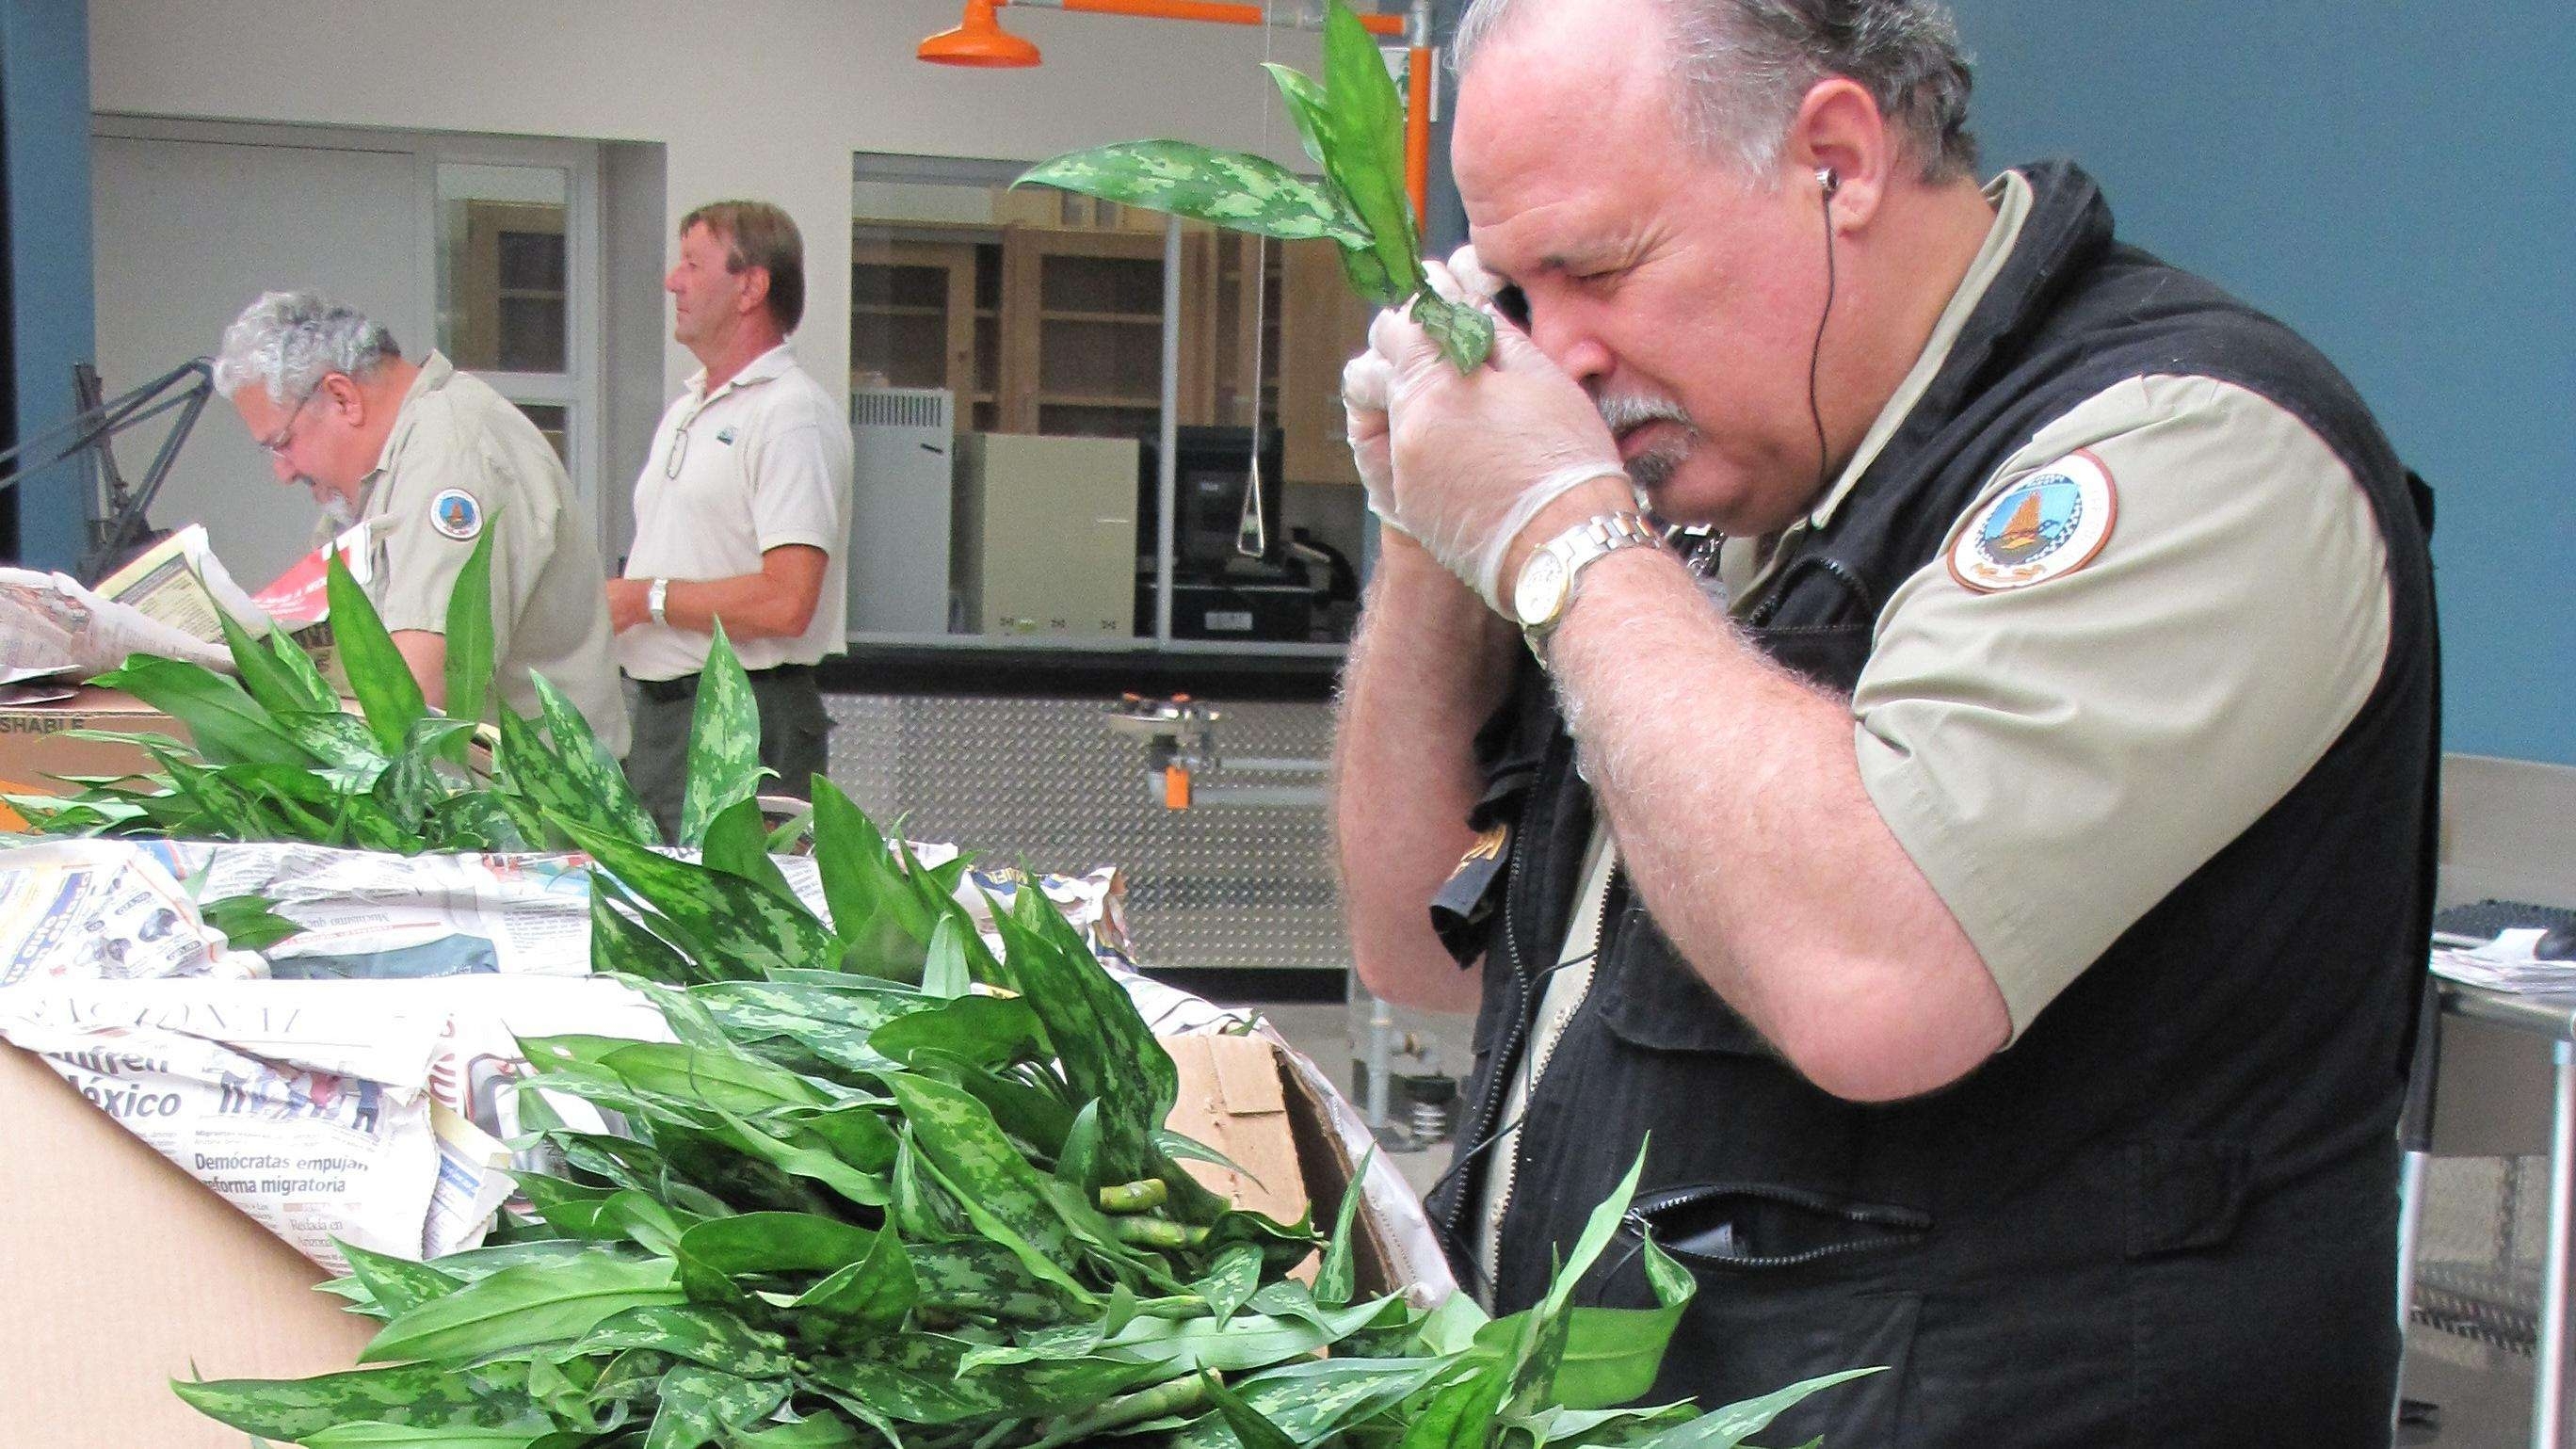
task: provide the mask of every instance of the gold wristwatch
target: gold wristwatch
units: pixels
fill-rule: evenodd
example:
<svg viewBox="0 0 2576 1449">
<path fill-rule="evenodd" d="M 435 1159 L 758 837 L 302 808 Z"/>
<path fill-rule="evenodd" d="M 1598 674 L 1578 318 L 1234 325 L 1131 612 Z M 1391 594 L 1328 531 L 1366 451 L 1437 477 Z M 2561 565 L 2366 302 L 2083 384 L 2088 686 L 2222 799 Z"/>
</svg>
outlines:
<svg viewBox="0 0 2576 1449">
<path fill-rule="evenodd" d="M 1606 555 L 1630 547 L 1664 547 L 1661 533 L 1640 512 L 1618 511 L 1589 518 L 1540 545 L 1524 563 L 1513 588 L 1513 609 L 1531 650 L 1544 661 L 1543 645 L 1570 608 L 1582 570 Z"/>
</svg>

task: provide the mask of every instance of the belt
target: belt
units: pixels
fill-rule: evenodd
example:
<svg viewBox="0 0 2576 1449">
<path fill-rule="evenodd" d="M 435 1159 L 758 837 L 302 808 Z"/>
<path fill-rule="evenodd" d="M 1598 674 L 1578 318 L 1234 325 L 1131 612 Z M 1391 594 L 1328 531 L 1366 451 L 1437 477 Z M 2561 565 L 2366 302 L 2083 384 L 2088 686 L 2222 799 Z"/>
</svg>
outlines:
<svg viewBox="0 0 2576 1449">
<path fill-rule="evenodd" d="M 665 680 L 633 680 L 645 698 L 659 704 L 692 698 L 697 691 L 700 675 L 694 673 Z M 756 684 L 763 681 L 791 681 L 815 676 L 816 666 L 809 664 L 782 664 L 768 668 L 745 671 Z"/>
</svg>

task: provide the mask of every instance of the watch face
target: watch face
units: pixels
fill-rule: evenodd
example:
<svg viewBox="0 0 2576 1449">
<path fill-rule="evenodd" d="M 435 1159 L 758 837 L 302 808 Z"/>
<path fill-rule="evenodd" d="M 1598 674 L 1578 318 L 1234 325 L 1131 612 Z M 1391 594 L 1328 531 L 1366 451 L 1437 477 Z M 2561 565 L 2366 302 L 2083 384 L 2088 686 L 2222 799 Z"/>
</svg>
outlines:
<svg viewBox="0 0 2576 1449">
<path fill-rule="evenodd" d="M 1532 556 L 1524 566 L 1515 585 L 1514 606 L 1519 622 L 1525 627 L 1534 627 L 1550 621 L 1563 603 L 1568 570 L 1564 561 L 1555 551 L 1542 550 Z"/>
</svg>

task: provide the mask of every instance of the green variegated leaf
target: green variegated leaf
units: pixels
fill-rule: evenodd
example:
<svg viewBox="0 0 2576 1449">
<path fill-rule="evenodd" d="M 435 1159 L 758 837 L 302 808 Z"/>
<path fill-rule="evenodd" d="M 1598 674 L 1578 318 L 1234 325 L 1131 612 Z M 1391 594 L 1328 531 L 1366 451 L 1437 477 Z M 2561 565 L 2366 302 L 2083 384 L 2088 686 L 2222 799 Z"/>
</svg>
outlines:
<svg viewBox="0 0 2576 1449">
<path fill-rule="evenodd" d="M 241 896 L 200 903 L 201 917 L 206 925 L 223 932 L 229 945 L 236 949 L 259 951 L 301 932 L 304 927 L 272 910 L 273 903 L 257 896 Z"/>
<path fill-rule="evenodd" d="M 316 693 L 313 687 L 319 677 L 294 670 L 262 641 L 254 639 L 224 608 L 215 609 L 222 635 L 243 685 L 252 698 L 273 716 L 296 712 L 337 711 L 337 699 L 325 688 Z"/>
<path fill-rule="evenodd" d="M 673 1265 L 668 1259 L 637 1260 L 601 1253 L 552 1264 L 509 1268 L 395 1317 L 361 1353 L 362 1361 L 480 1357 L 579 1337 L 608 1317 L 633 1307 L 682 1302 Z"/>
<path fill-rule="evenodd" d="M 922 1295 L 913 1264 L 898 1235 L 881 1231 L 865 1259 L 830 1274 L 794 1300 L 790 1308 L 813 1311 L 847 1334 L 866 1337 L 893 1331 L 903 1323 Z"/>
<path fill-rule="evenodd" d="M 836 785 L 818 776 L 814 782 L 815 861 L 835 934 L 845 949 L 849 969 L 897 980 L 917 980 L 936 920 L 895 864 L 892 854 L 878 829 Z"/>
<path fill-rule="evenodd" d="M 345 672 L 369 725 L 387 756 L 400 753 L 413 725 L 429 713 L 419 684 L 362 587 L 355 580 L 337 549 L 328 554 L 326 588 L 334 637 Z"/>
<path fill-rule="evenodd" d="M 1403 295 L 1419 289 L 1422 280 L 1417 225 L 1406 188 L 1402 103 L 1378 45 L 1348 6 L 1336 0 L 1326 10 L 1324 46 L 1324 83 L 1329 115 L 1325 163 L 1328 174 L 1371 233 L 1375 253 Z"/>
<path fill-rule="evenodd" d="M 1776 1417 L 1818 1391 L 1886 1370 L 1871 1366 L 1812 1378 L 1753 1399 L 1744 1401 L 1704 1414 L 1686 1423 L 1665 1430 L 1640 1442 L 1634 1449 L 1735 1449 L 1750 1435 L 1767 1427 Z"/>
<path fill-rule="evenodd" d="M 1448 1367 L 1442 1359 L 1392 1359 L 1336 1358 L 1292 1363 L 1235 1385 L 1242 1402 L 1297 1446 L 1315 1445 L 1392 1407 L 1423 1388 Z M 1171 1449 L 1240 1449 L 1241 1442 L 1222 1416 L 1210 1415 L 1170 1438 Z"/>
<path fill-rule="evenodd" d="M 584 823 L 558 818 L 556 824 L 631 894 L 660 913 L 674 938 L 706 971 L 728 970 L 744 974 L 827 965 L 838 960 L 841 949 L 832 936 L 796 898 L 736 875 L 664 856 L 629 840 L 605 834 Z"/>
<path fill-rule="evenodd" d="M 496 509 L 483 528 L 453 584 L 446 614 L 445 713 L 452 719 L 473 722 L 482 720 L 496 662 L 496 639 L 492 611 L 490 571 L 493 541 L 503 521 Z M 463 744 L 459 739 L 453 758 L 463 760 Z"/>
<path fill-rule="evenodd" d="M 725 809 L 756 794 L 765 771 L 760 762 L 761 725 L 758 707 L 748 678 L 719 621 L 714 626 L 709 654 L 698 679 L 677 844 L 686 846 L 701 845 L 711 822 Z"/>
<path fill-rule="evenodd" d="M 590 905 L 592 973 L 601 976 L 629 975 L 669 985 L 685 986 L 709 979 L 689 958 L 655 934 L 619 904 L 623 894 L 607 881 L 594 880 Z"/>
<path fill-rule="evenodd" d="M 173 1381 L 174 1392 L 199 1412 L 252 1435 L 300 1443 L 344 1423 L 376 1422 L 426 1428 L 542 1431 L 548 1422 L 509 1364 L 461 1370 L 453 1366 L 418 1364 L 339 1373 L 298 1380 Z"/>
<path fill-rule="evenodd" d="M 540 702 L 542 721 L 562 771 L 589 804 L 578 819 L 601 822 L 597 828 L 612 830 L 623 838 L 646 846 L 659 842 L 659 833 L 616 759 L 599 741 L 580 711 L 543 676 L 532 672 L 530 678 Z"/>
<path fill-rule="evenodd" d="M 1310 77 L 1288 66 L 1265 61 L 1262 67 L 1272 78 L 1281 96 L 1284 108 L 1297 128 L 1305 153 L 1320 166 L 1326 165 L 1330 148 L 1331 118 L 1326 96 L 1322 87 Z"/>
<path fill-rule="evenodd" d="M 1285 240 L 1328 238 L 1346 246 L 1367 247 L 1372 241 L 1364 223 L 1329 194 L 1265 158 L 1172 140 L 1148 140 L 1113 144 L 1059 156 L 1030 169 L 1013 183 L 1044 185 Z"/>
<path fill-rule="evenodd" d="M 792 899 L 796 896 L 777 864 L 768 853 L 768 836 L 758 800 L 747 796 L 720 810 L 704 831 L 702 860 L 710 867 L 771 887 L 777 894 Z"/>
<path fill-rule="evenodd" d="M 1696 1290 L 1696 1279 L 1648 1236 L 1640 1244 L 1640 1262 L 1658 1306 L 1651 1309 L 1571 1308 L 1566 1340 L 1551 1386 L 1550 1400 L 1571 1409 L 1603 1409 L 1637 1399 L 1651 1390 L 1673 1333 Z"/>
<path fill-rule="evenodd" d="M 1334 1231 L 1317 1271 L 1312 1290 L 1318 1305 L 1334 1307 L 1349 1303 L 1355 1294 L 1356 1261 L 1354 1231 L 1358 1210 L 1364 1196 L 1362 1187 L 1374 1156 L 1373 1148 L 1353 1173 L 1351 1181 L 1344 1188 Z"/>
<path fill-rule="evenodd" d="M 784 1337 L 751 1327 L 733 1314 L 705 1307 L 656 1305 L 626 1310 L 603 1321 L 580 1340 L 573 1352 L 588 1354 L 641 1347 L 746 1378 L 769 1378 L 784 1375 L 793 1368 L 793 1358 Z"/>
<path fill-rule="evenodd" d="M 124 691 L 188 727 L 195 752 L 213 764 L 267 762 L 310 768 L 316 761 L 239 684 L 199 665 L 155 656 L 132 655 L 121 668 L 96 676 L 94 684 Z"/>
<path fill-rule="evenodd" d="M 1466 1376 L 1433 1392 L 1404 1432 L 1397 1449 L 1486 1449 L 1493 1420 L 1510 1385 L 1505 1366 L 1496 1360 L 1479 1366 Z"/>
<path fill-rule="evenodd" d="M 912 1127 L 912 1138 L 936 1176 L 955 1193 L 968 1216 L 985 1235 L 1008 1247 L 1038 1278 L 1085 1297 L 1090 1295 L 1065 1271 L 1073 1253 L 1065 1222 L 1050 1205 L 1038 1172 L 1010 1144 L 984 1105 L 959 1088 L 927 1078 L 906 1074 L 888 1077 L 887 1084 Z"/>
<path fill-rule="evenodd" d="M 754 1380 L 693 1364 L 683 1364 L 664 1374 L 659 1387 L 659 1404 L 644 1443 L 644 1449 L 697 1449 L 720 1440 L 733 1430 L 756 1423 L 772 1414 L 789 1397 L 790 1385 L 781 1380 Z"/>
<path fill-rule="evenodd" d="M 1452 303 L 1427 287 L 1416 295 L 1412 314 L 1447 357 L 1464 374 L 1485 363 L 1494 345 L 1493 317 L 1476 307 Z"/>
<path fill-rule="evenodd" d="M 463 1287 L 465 1281 L 431 1265 L 381 1254 L 334 1239 L 349 1267 L 351 1277 L 366 1290 L 381 1319 L 399 1315 Z"/>
</svg>

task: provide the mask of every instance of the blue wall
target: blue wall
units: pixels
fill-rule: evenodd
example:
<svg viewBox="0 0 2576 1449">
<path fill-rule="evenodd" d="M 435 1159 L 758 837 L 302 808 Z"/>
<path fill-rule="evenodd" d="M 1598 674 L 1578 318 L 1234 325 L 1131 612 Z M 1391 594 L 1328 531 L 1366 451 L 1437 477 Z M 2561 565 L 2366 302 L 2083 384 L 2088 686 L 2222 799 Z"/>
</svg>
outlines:
<svg viewBox="0 0 2576 1449">
<path fill-rule="evenodd" d="M 16 435 L 23 440 L 69 417 L 74 410 L 72 364 L 95 358 L 91 223 L 89 65 L 86 0 L 0 0 L 0 107 L 5 107 L 10 277 L 15 326 Z M 86 467 L 76 458 L 23 481 L 18 491 L 20 558 L 27 566 L 70 571 L 84 550 L 94 491 Z"/>
<path fill-rule="evenodd" d="M 2325 4 L 2318 0 L 2168 0 L 2142 5 L 2067 5 L 2061 0 L 1952 0 L 1976 63 L 1976 120 L 1991 168 L 2057 154 L 2075 156 L 2103 183 L 2124 236 L 2213 279 L 2300 329 L 2351 375 L 2406 459 L 2437 487 L 2436 549 L 2446 666 L 2447 746 L 2456 750 L 2576 763 L 2576 386 L 2576 179 L 2560 73 L 2576 46 L 2576 8 L 2561 0 L 2494 0 L 2474 5 Z"/>
</svg>

